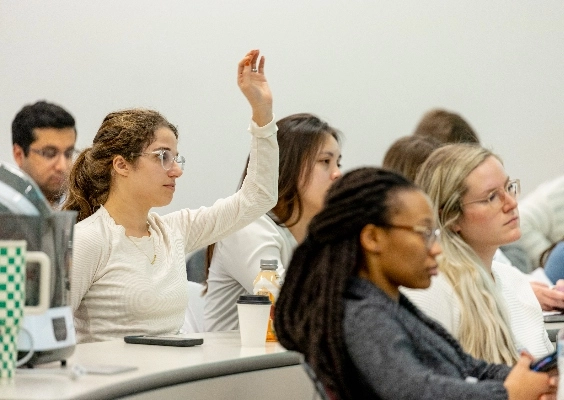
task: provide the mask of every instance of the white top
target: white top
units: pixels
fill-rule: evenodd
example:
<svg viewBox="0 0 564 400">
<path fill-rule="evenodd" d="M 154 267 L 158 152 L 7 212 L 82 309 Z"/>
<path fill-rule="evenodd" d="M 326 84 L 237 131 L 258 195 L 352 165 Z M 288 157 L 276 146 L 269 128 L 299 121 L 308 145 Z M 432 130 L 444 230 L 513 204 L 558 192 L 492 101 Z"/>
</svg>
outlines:
<svg viewBox="0 0 564 400">
<path fill-rule="evenodd" d="M 217 331 L 238 329 L 238 320 L 236 302 L 240 295 L 253 293 L 253 282 L 260 270 L 260 259 L 278 260 L 278 274 L 283 279 L 285 272 L 297 243 L 294 237 L 286 227 L 277 225 L 268 215 L 264 215 L 247 226 L 226 238 L 216 244 L 208 277 L 208 291 L 205 297 L 204 314 L 204 331 Z"/>
<path fill-rule="evenodd" d="M 513 333 L 517 350 L 526 349 L 535 357 L 540 357 L 555 350 L 546 333 L 541 307 L 533 292 L 526 275 L 513 266 L 493 261 L 492 268 L 496 288 L 501 291 L 502 297 L 505 301 L 510 320 L 510 328 Z M 452 287 L 444 277 L 440 274 L 432 279 L 431 286 L 427 289 L 411 289 L 401 288 L 402 292 L 420 309 L 443 325 L 455 338 L 459 339 L 460 313 L 460 302 Z"/>
<path fill-rule="evenodd" d="M 538 268 L 540 255 L 553 243 L 558 241 L 564 238 L 564 175 L 556 179 L 545 183 L 539 186 L 519 203 L 520 219 L 520 224 L 522 235 L 520 239 L 517 243 L 526 251 L 533 266 Z"/>
<path fill-rule="evenodd" d="M 274 206 L 277 200 L 278 160 L 277 128 L 274 120 L 260 129 L 253 121 L 249 129 L 253 134 L 247 175 L 240 191 L 230 197 L 216 201 L 212 207 L 202 207 L 196 210 L 185 209 L 162 216 L 152 212 L 148 216 L 150 236 L 140 238 L 126 237 L 124 226 L 116 225 L 104 206 L 75 226 L 73 260 L 71 272 L 71 303 L 74 313 L 74 321 L 79 343 L 121 338 L 126 335 L 176 333 L 182 325 L 187 304 L 187 280 L 184 254 L 219 240 L 245 226 Z M 154 265 L 149 264 L 154 252 L 157 256 Z"/>
</svg>

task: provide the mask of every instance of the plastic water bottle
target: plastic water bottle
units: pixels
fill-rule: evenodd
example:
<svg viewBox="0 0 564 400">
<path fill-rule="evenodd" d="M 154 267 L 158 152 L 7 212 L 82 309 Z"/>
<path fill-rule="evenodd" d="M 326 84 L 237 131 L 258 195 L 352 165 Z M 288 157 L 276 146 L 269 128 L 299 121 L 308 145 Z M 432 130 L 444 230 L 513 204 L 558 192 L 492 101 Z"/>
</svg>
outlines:
<svg viewBox="0 0 564 400">
<path fill-rule="evenodd" d="M 277 341 L 277 340 L 273 325 L 275 301 L 277 300 L 281 286 L 281 282 L 280 277 L 277 271 L 278 265 L 278 260 L 268 260 L 260 259 L 260 271 L 253 283 L 253 293 L 256 295 L 265 295 L 269 297 L 272 303 L 269 317 L 266 341 Z"/>
</svg>

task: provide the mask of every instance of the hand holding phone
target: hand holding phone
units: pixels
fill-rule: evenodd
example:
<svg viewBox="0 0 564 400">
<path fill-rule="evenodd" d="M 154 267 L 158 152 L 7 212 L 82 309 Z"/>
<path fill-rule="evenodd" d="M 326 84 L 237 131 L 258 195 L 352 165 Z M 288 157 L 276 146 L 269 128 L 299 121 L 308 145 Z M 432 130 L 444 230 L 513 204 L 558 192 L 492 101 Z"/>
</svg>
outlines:
<svg viewBox="0 0 564 400">
<path fill-rule="evenodd" d="M 165 346 L 188 347 L 199 345 L 203 344 L 203 338 L 192 338 L 169 336 L 157 336 L 139 335 L 137 336 L 125 336 L 123 340 L 127 343 L 137 344 L 158 345 Z"/>
<path fill-rule="evenodd" d="M 558 360 L 557 351 L 549 354 L 537 360 L 532 363 L 530 368 L 535 371 L 542 372 L 547 372 L 557 367 Z"/>
</svg>

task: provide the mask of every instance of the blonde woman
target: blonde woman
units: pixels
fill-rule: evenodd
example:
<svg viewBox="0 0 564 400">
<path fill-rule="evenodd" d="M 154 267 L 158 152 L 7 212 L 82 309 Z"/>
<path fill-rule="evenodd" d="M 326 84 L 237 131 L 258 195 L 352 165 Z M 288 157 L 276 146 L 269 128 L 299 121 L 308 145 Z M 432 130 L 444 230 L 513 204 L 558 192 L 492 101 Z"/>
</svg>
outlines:
<svg viewBox="0 0 564 400">
<path fill-rule="evenodd" d="M 499 246 L 516 241 L 521 235 L 517 205 L 517 196 L 520 191 L 519 180 L 509 178 L 499 157 L 479 146 L 466 144 L 451 144 L 435 150 L 420 168 L 415 181 L 432 199 L 442 234 L 441 239 L 443 254 L 439 262 L 439 273 L 428 290 L 404 290 L 409 299 L 430 316 L 437 320 L 454 336 L 459 340 L 464 350 L 476 357 L 491 362 L 512 365 L 517 362 L 519 350 L 527 350 L 536 358 L 554 350 L 544 328 L 542 311 L 526 277 L 514 267 L 493 261 L 494 255 Z"/>
</svg>

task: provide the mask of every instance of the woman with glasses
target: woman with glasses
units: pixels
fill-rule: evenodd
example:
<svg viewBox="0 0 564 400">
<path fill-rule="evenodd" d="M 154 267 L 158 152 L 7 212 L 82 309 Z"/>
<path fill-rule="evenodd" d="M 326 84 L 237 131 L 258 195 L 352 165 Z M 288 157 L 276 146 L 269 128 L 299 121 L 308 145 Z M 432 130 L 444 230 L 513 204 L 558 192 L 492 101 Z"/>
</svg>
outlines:
<svg viewBox="0 0 564 400">
<path fill-rule="evenodd" d="M 499 246 L 513 242 L 520 237 L 519 216 L 517 205 L 517 197 L 520 191 L 519 180 L 509 178 L 500 159 L 490 151 L 476 145 L 453 144 L 435 150 L 421 167 L 415 182 L 431 197 L 441 233 L 442 256 L 439 261 L 439 273 L 427 290 L 405 290 L 406 296 L 428 315 L 441 323 L 461 344 L 463 349 L 475 357 L 491 362 L 512 365 L 517 362 L 519 350 L 526 350 L 537 358 L 554 350 L 544 327 L 542 311 L 526 276 L 514 267 L 494 261 L 494 255 Z"/>
<path fill-rule="evenodd" d="M 309 224 L 307 239 L 295 250 L 275 310 L 275 327 L 279 341 L 285 348 L 303 353 L 307 362 L 333 399 L 537 399 L 544 394 L 549 398 L 555 398 L 557 378 L 530 370 L 531 359 L 523 355 L 513 369 L 501 364 L 488 364 L 465 353 L 455 339 L 442 327 L 413 306 L 399 291 L 400 286 L 423 289 L 431 285 L 431 277 L 437 274 L 437 257 L 442 250 L 437 240 L 436 218 L 429 199 L 422 190 L 400 174 L 376 168 L 361 168 L 348 173 L 334 183 L 328 193 L 324 208 Z"/>
<path fill-rule="evenodd" d="M 74 312 L 74 320 L 79 343 L 122 338 L 126 335 L 154 335 L 176 333 L 183 324 L 188 295 L 184 254 L 219 240 L 248 224 L 273 207 L 277 197 L 278 158 L 277 129 L 272 112 L 272 96 L 264 74 L 264 57 L 259 58 L 259 50 L 252 50 L 240 62 L 238 68 L 238 85 L 252 107 L 252 120 L 250 130 L 253 136 L 247 175 L 240 190 L 233 196 L 217 201 L 212 207 L 195 210 L 185 209 L 162 216 L 149 212 L 151 208 L 165 206 L 172 201 L 177 178 L 181 177 L 185 159 L 177 153 L 177 129 L 155 110 L 134 109 L 110 113 L 104 120 L 91 146 L 79 155 L 71 171 L 69 193 L 64 209 L 78 211 L 78 222 L 75 228 L 73 260 L 71 275 L 71 302 Z"/>
</svg>

